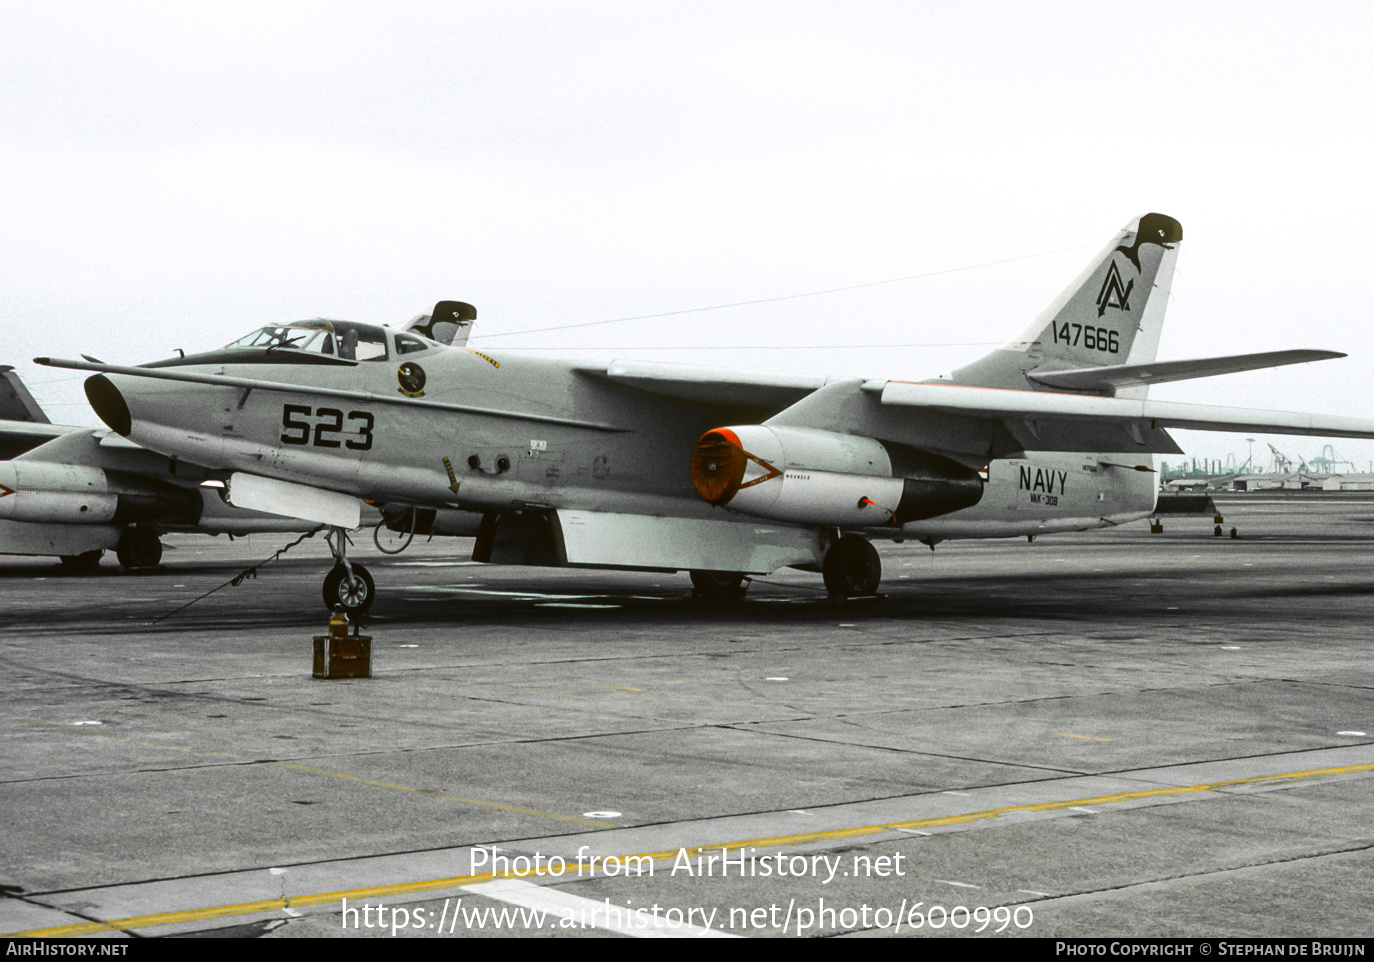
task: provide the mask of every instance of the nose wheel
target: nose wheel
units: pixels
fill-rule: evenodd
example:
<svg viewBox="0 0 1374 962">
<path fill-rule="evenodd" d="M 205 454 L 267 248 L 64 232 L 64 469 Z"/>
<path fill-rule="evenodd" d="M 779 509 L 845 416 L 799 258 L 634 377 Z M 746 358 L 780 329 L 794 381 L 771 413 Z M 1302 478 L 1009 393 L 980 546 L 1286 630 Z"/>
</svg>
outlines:
<svg viewBox="0 0 1374 962">
<path fill-rule="evenodd" d="M 349 542 L 347 532 L 337 526 L 328 533 L 325 539 L 334 556 L 336 564 L 325 577 L 323 585 L 323 597 L 326 608 L 332 611 L 340 605 L 349 615 L 361 615 L 367 612 L 375 601 L 376 593 L 375 584 L 370 573 L 363 565 L 349 562 L 346 556 L 346 547 Z"/>
<path fill-rule="evenodd" d="M 363 614 L 371 607 L 376 595 L 375 582 L 366 568 L 360 564 L 353 563 L 348 565 L 338 563 L 327 575 L 323 584 L 323 596 L 326 608 L 332 611 L 337 606 L 341 606 L 349 614 Z"/>
</svg>

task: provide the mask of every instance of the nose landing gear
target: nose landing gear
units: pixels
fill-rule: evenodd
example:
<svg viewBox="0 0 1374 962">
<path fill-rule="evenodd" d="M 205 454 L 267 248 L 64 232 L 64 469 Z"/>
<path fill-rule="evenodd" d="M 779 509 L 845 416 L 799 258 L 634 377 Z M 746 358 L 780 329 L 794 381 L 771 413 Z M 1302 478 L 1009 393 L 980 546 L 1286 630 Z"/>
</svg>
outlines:
<svg viewBox="0 0 1374 962">
<path fill-rule="evenodd" d="M 339 605 L 350 615 L 360 615 L 366 613 L 374 602 L 376 593 L 375 584 L 371 575 L 363 565 L 351 562 L 346 558 L 347 534 L 342 528 L 334 527 L 325 537 L 337 563 L 325 577 L 323 585 L 323 597 L 326 608 L 332 611 Z"/>
</svg>

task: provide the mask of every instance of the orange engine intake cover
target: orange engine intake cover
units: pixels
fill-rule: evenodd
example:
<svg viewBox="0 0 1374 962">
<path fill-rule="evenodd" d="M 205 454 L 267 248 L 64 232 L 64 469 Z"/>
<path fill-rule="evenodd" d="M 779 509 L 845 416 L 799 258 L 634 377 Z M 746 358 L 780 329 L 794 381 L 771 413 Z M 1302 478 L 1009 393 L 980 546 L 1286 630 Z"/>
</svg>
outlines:
<svg viewBox="0 0 1374 962">
<path fill-rule="evenodd" d="M 739 489 L 744 475 L 747 459 L 737 436 L 734 432 L 723 428 L 710 430 L 694 445 L 691 462 L 691 475 L 694 488 L 703 499 L 714 505 L 723 505 L 729 502 Z"/>
</svg>

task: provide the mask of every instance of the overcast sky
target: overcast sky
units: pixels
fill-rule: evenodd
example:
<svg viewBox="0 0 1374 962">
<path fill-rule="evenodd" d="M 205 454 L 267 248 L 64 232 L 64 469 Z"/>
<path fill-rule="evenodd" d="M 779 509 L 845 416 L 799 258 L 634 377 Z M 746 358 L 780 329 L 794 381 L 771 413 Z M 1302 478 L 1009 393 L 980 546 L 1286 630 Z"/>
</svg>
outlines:
<svg viewBox="0 0 1374 962">
<path fill-rule="evenodd" d="M 7 346 L 0 363 L 14 363 L 55 422 L 94 423 L 76 376 L 30 365 L 33 356 L 87 354 L 127 364 L 221 345 L 267 322 L 321 315 L 395 324 L 450 297 L 478 306 L 475 347 L 904 379 L 934 375 L 975 357 L 1021 329 L 1121 225 L 1152 209 L 1179 218 L 1186 233 L 1160 359 L 1306 347 L 1347 351 L 1348 360 L 1157 387 L 1153 397 L 1374 417 L 1374 336 L 1370 336 L 1371 108 L 1374 95 L 1374 6 L 1356 3 L 605 2 L 278 3 L 0 3 L 0 301 Z M 930 273 L 861 290 L 533 335 L 514 332 L 762 299 Z M 1190 455 L 1246 454 L 1244 436 L 1179 433 Z M 1368 470 L 1374 444 L 1336 440 L 1334 449 Z M 1316 455 L 1325 440 L 1273 438 L 1288 454 Z"/>
</svg>

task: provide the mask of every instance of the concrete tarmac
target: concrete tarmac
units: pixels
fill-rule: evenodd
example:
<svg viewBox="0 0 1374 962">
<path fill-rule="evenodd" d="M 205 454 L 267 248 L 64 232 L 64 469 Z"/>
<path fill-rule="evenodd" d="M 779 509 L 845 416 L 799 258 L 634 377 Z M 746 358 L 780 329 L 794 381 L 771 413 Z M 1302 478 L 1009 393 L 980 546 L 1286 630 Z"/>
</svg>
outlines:
<svg viewBox="0 0 1374 962">
<path fill-rule="evenodd" d="M 322 541 L 312 538 L 247 579 L 173 613 L 292 539 L 171 537 L 159 570 L 123 575 L 110 558 L 96 576 L 67 575 L 49 559 L 0 559 L 0 720 L 3 736 L 0 933 L 106 937 L 211 935 L 388 937 L 531 936 L 1370 936 L 1368 888 L 1374 873 L 1374 674 L 1369 653 L 1374 582 L 1374 498 L 1257 498 L 1220 504 L 1241 538 L 1213 537 L 1210 518 L 1175 518 L 1155 536 L 1143 525 L 1035 540 L 882 546 L 883 597 L 831 604 L 815 575 L 789 571 L 754 583 L 742 604 L 711 608 L 692 600 L 687 575 L 491 567 L 466 562 L 470 540 L 439 539 L 387 558 L 360 532 L 353 557 L 369 566 L 381 594 L 365 631 L 375 639 L 371 680 L 313 680 L 310 638 L 326 629 L 319 585 L 330 563 Z"/>
</svg>

